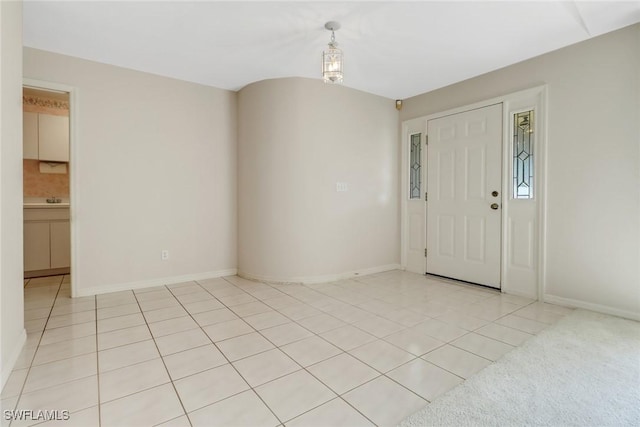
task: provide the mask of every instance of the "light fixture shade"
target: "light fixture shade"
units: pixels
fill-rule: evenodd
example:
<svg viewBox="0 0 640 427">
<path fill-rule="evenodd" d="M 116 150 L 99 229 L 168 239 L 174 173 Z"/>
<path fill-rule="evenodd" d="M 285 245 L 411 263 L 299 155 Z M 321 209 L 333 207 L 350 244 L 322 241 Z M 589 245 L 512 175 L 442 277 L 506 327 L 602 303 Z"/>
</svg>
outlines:
<svg viewBox="0 0 640 427">
<path fill-rule="evenodd" d="M 324 83 L 335 83 L 339 84 L 343 82 L 343 52 L 330 43 L 329 48 L 322 52 L 322 72 Z"/>
</svg>

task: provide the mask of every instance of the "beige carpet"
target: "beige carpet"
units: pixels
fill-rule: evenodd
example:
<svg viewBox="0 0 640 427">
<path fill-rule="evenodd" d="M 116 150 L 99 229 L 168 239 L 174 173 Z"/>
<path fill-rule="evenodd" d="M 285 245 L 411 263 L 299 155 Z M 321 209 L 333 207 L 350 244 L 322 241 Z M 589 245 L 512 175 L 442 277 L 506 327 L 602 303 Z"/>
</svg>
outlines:
<svg viewBox="0 0 640 427">
<path fill-rule="evenodd" d="M 464 383 L 440 397 L 422 410 L 404 420 L 400 427 L 438 426 L 640 426 L 640 323 L 633 321 L 583 310 L 577 310 L 553 326 L 514 350 Z"/>
</svg>

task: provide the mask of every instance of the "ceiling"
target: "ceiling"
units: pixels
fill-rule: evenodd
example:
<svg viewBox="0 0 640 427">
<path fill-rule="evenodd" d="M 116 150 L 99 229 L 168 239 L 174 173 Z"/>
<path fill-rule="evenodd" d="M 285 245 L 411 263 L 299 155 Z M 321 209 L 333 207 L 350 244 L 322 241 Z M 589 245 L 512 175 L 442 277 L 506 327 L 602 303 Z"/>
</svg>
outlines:
<svg viewBox="0 0 640 427">
<path fill-rule="evenodd" d="M 522 2 L 513 1 L 367 2 L 293 2 L 141 1 L 24 1 L 24 45 L 105 63 L 231 90 L 238 90 L 250 83 L 266 79 L 294 76 L 320 78 L 320 55 L 330 38 L 330 33 L 323 28 L 326 21 L 337 20 L 343 26 L 335 35 L 345 55 L 345 86 L 394 99 L 404 99 L 509 65 L 640 21 L 640 1 L 544 1 Z"/>
</svg>

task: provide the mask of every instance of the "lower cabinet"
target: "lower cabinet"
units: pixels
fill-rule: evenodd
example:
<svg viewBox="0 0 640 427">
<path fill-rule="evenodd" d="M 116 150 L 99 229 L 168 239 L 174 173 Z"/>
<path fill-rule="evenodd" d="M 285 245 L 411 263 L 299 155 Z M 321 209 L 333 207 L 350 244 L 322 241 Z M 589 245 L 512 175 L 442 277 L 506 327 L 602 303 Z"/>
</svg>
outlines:
<svg viewBox="0 0 640 427">
<path fill-rule="evenodd" d="M 24 272 L 70 267 L 70 233 L 69 210 L 64 208 L 24 209 Z"/>
</svg>

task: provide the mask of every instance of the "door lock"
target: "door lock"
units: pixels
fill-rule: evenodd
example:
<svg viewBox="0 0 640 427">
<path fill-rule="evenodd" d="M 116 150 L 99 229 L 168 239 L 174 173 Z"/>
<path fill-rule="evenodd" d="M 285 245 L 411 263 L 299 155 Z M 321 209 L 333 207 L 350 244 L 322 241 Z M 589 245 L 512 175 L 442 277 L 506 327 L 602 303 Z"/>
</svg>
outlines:
<svg viewBox="0 0 640 427">
<path fill-rule="evenodd" d="M 500 207 L 499 206 L 497 203 L 494 203 L 490 205 L 491 209 L 496 210 Z"/>
<path fill-rule="evenodd" d="M 499 194 L 498 191 L 494 191 L 491 193 L 493 197 L 498 197 Z"/>
</svg>

